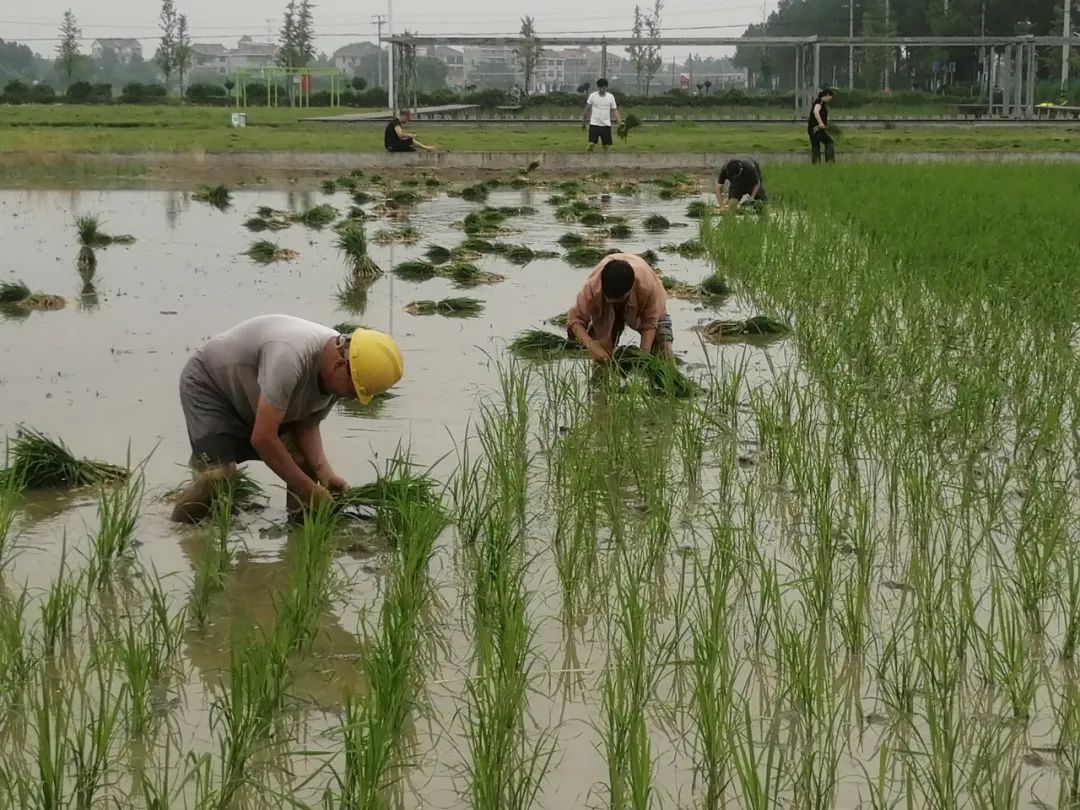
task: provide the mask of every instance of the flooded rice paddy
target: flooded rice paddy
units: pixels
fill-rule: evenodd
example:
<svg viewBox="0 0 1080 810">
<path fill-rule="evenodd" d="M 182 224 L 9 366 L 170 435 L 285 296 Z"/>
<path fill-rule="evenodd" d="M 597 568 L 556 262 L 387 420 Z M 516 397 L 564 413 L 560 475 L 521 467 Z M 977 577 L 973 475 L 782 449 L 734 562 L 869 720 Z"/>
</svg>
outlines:
<svg viewBox="0 0 1080 810">
<path fill-rule="evenodd" d="M 118 462 L 145 459 L 146 493 L 131 485 L 15 499 L 0 486 L 0 530 L 8 514 L 17 546 L 0 548 L 0 699 L 3 710 L 0 805 L 33 807 L 622 808 L 1068 808 L 1080 805 L 1080 369 L 1076 349 L 1080 246 L 1067 238 L 1078 173 L 1063 167 L 940 167 L 934 217 L 926 217 L 926 180 L 904 167 L 845 166 L 810 176 L 811 166 L 769 174 L 775 207 L 763 217 L 724 218 L 701 230 L 705 250 L 736 292 L 711 303 L 670 302 L 681 368 L 702 388 L 694 398 L 660 395 L 643 377 L 599 378 L 582 361 L 520 362 L 504 351 L 510 338 L 566 309 L 586 272 L 554 257 L 519 266 L 492 256 L 477 263 L 506 281 L 462 290 L 441 277 L 415 284 L 388 273 L 371 285 L 362 313 L 340 310 L 335 293 L 347 276 L 332 233 L 295 224 L 270 236 L 297 259 L 263 266 L 241 256 L 255 238 L 242 225 L 260 206 L 297 213 L 325 200 L 345 211 L 346 194 L 237 192 L 225 213 L 178 193 L 0 193 L 0 221 L 11 277 L 70 300 L 67 308 L 0 322 L 0 422 L 9 433 L 21 422 L 65 439 L 77 454 Z M 377 520 L 285 527 L 282 497 L 260 465 L 249 465 L 270 496 L 267 508 L 184 529 L 169 526 L 167 490 L 184 480 L 187 449 L 174 386 L 190 350 L 238 319 L 274 310 L 333 324 L 350 319 L 392 332 L 404 348 L 407 375 L 393 396 L 368 409 L 340 407 L 323 428 L 335 467 L 353 484 L 368 481 L 405 453 L 442 485 L 439 507 L 410 496 Z M 459 222 L 482 205 L 438 192 L 390 217 L 375 196 L 367 234 L 411 224 L 423 236 L 416 245 L 371 245 L 371 257 L 385 269 L 463 240 Z M 626 219 L 633 234 L 601 244 L 640 252 L 696 235 L 686 203 L 637 192 L 601 198 L 607 181 L 593 177 L 581 196 Z M 507 220 L 504 241 L 563 254 L 558 237 L 595 229 L 557 220 L 548 189 L 492 192 L 487 205 L 536 208 Z M 100 250 L 93 291 L 76 273 L 72 216 L 89 211 L 138 241 Z M 761 314 L 792 325 L 789 337 L 772 343 L 702 344 L 694 324 Z M 408 315 L 406 304 L 457 294 L 484 300 L 477 318 Z M 697 284 L 714 266 L 661 251 L 662 270 Z M 658 213 L 685 227 L 648 235 L 641 223 Z M 123 536 L 138 544 L 109 558 L 100 550 Z"/>
</svg>

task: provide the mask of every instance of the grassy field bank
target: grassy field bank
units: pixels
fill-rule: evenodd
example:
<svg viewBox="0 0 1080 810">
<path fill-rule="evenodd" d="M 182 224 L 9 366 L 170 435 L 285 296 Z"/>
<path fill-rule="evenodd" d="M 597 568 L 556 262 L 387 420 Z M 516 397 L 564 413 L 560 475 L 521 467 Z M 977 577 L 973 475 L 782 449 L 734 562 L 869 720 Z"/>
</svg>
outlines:
<svg viewBox="0 0 1080 810">
<path fill-rule="evenodd" d="M 168 107 L 94 107 L 58 106 L 7 108 L 0 122 L 0 151 L 27 153 L 202 151 L 217 152 L 242 151 L 351 152 L 381 151 L 383 130 L 379 124 L 341 125 L 301 123 L 307 111 L 254 108 L 248 111 L 248 128 L 240 130 L 229 128 L 230 108 Z M 840 153 L 895 151 L 1075 151 L 1080 149 L 1079 127 L 982 127 L 974 125 L 928 129 L 898 126 L 890 129 L 844 131 L 837 140 Z M 807 148 L 802 126 L 676 123 L 646 124 L 615 148 L 635 152 L 790 152 Z M 515 152 L 576 151 L 584 148 L 585 137 L 578 126 L 553 124 L 476 126 L 415 122 L 410 128 L 442 150 Z M 338 111 L 314 109 L 313 114 L 331 114 Z"/>
</svg>

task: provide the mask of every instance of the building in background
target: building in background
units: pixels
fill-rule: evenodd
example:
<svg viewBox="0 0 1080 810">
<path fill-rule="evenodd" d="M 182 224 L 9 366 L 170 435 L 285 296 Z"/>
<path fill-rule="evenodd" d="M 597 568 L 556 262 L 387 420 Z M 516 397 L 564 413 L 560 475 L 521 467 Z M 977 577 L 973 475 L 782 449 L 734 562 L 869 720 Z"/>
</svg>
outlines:
<svg viewBox="0 0 1080 810">
<path fill-rule="evenodd" d="M 228 72 L 233 72 L 238 68 L 266 67 L 276 64 L 279 46 L 273 43 L 259 42 L 249 36 L 245 36 L 240 38 L 236 49 L 230 51 L 228 55 Z"/>
<path fill-rule="evenodd" d="M 377 58 L 382 53 L 382 49 L 373 42 L 358 42 L 348 44 L 336 50 L 331 56 L 331 60 L 335 68 L 345 71 L 351 75 L 355 74 L 363 62 Z"/>
<path fill-rule="evenodd" d="M 446 82 L 452 86 L 459 87 L 465 84 L 466 75 L 465 62 L 465 55 L 463 51 L 447 46 L 438 45 L 421 47 L 417 49 L 417 56 L 436 59 L 444 63 L 447 68 Z"/>
<path fill-rule="evenodd" d="M 143 59 L 143 53 L 142 46 L 138 39 L 124 38 L 102 38 L 93 40 L 91 47 L 91 55 L 96 59 L 102 58 L 106 52 L 111 52 L 121 63 L 130 63 L 134 58 Z"/>
<path fill-rule="evenodd" d="M 218 43 L 192 43 L 192 68 L 224 75 L 229 74 L 229 49 Z"/>
</svg>

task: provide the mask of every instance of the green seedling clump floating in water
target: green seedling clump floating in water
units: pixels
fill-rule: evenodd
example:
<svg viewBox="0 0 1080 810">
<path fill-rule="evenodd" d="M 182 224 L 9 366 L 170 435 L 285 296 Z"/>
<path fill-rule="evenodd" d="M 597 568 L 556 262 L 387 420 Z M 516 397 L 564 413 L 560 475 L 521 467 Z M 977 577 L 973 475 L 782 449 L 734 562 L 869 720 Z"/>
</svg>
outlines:
<svg viewBox="0 0 1080 810">
<path fill-rule="evenodd" d="M 224 211 L 231 205 L 231 193 L 227 187 L 223 185 L 211 186 L 203 185 L 193 195 L 195 200 L 206 203 L 219 210 Z"/>
<path fill-rule="evenodd" d="M 606 250 L 600 247 L 586 246 L 580 246 L 569 249 L 565 255 L 565 261 L 575 267 L 592 267 L 601 261 L 605 256 L 618 251 L 614 250 Z"/>
<path fill-rule="evenodd" d="M 648 231 L 653 232 L 660 232 L 669 229 L 671 225 L 670 221 L 665 217 L 659 214 L 650 214 L 643 222 L 643 228 Z"/>
<path fill-rule="evenodd" d="M 425 251 L 425 256 L 427 260 L 435 264 L 442 264 L 448 262 L 452 257 L 452 250 L 439 245 L 429 245 Z"/>
<path fill-rule="evenodd" d="M 335 247 L 344 255 L 351 270 L 358 277 L 364 279 L 374 279 L 381 275 L 382 271 L 369 255 L 365 227 L 361 220 L 348 219 L 339 224 L 335 229 L 337 236 Z"/>
<path fill-rule="evenodd" d="M 16 315 L 15 311 L 48 311 L 62 309 L 66 306 L 66 300 L 60 296 L 34 292 L 22 281 L 5 281 L 0 283 L 0 309 Z"/>
<path fill-rule="evenodd" d="M 421 260 L 410 260 L 397 264 L 393 270 L 394 274 L 404 279 L 414 281 L 425 281 L 435 277 L 438 273 L 436 266 L 430 262 Z"/>
<path fill-rule="evenodd" d="M 80 244 L 92 248 L 103 248 L 114 244 L 123 245 L 130 245 L 136 241 L 132 235 L 109 235 L 102 230 L 103 220 L 97 215 L 85 214 L 76 216 L 74 221 Z"/>
<path fill-rule="evenodd" d="M 276 243 L 265 240 L 256 240 L 249 248 L 245 255 L 259 263 L 268 264 L 280 261 L 292 261 L 299 255 L 293 250 L 282 248 Z"/>
<path fill-rule="evenodd" d="M 320 204 L 307 209 L 295 215 L 294 220 L 299 223 L 312 229 L 319 230 L 333 223 L 338 216 L 338 210 L 329 204 Z"/>
<path fill-rule="evenodd" d="M 531 329 L 519 333 L 510 344 L 510 350 L 518 356 L 529 359 L 556 359 L 588 356 L 586 350 L 577 340 L 570 338 L 564 334 L 556 334 L 546 330 Z"/>
<path fill-rule="evenodd" d="M 8 449 L 8 467 L 2 472 L 5 478 L 13 476 L 27 489 L 50 489 L 75 488 L 122 481 L 128 478 L 129 472 L 127 468 L 95 460 L 76 458 L 63 443 L 31 428 L 20 427 L 14 439 L 10 441 Z"/>
<path fill-rule="evenodd" d="M 425 300 L 410 302 L 403 310 L 409 314 L 417 315 L 475 316 L 483 311 L 483 302 L 477 299 L 465 297 L 453 297 L 437 301 L 431 300 Z"/>
</svg>

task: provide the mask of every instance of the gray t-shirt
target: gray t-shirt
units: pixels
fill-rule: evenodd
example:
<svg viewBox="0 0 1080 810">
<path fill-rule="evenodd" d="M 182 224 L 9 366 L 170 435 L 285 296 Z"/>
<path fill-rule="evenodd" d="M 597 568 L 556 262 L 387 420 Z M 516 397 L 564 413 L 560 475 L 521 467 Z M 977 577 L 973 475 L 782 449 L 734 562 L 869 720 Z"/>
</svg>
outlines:
<svg viewBox="0 0 1080 810">
<path fill-rule="evenodd" d="M 180 388 L 190 437 L 194 439 L 217 433 L 248 435 L 254 426 L 256 409 L 260 396 L 265 396 L 272 405 L 285 411 L 283 423 L 325 419 L 337 398 L 320 390 L 318 376 L 319 359 L 326 342 L 337 334 L 333 329 L 295 317 L 284 315 L 265 315 L 248 320 L 214 337 L 190 359 L 182 375 Z"/>
</svg>

